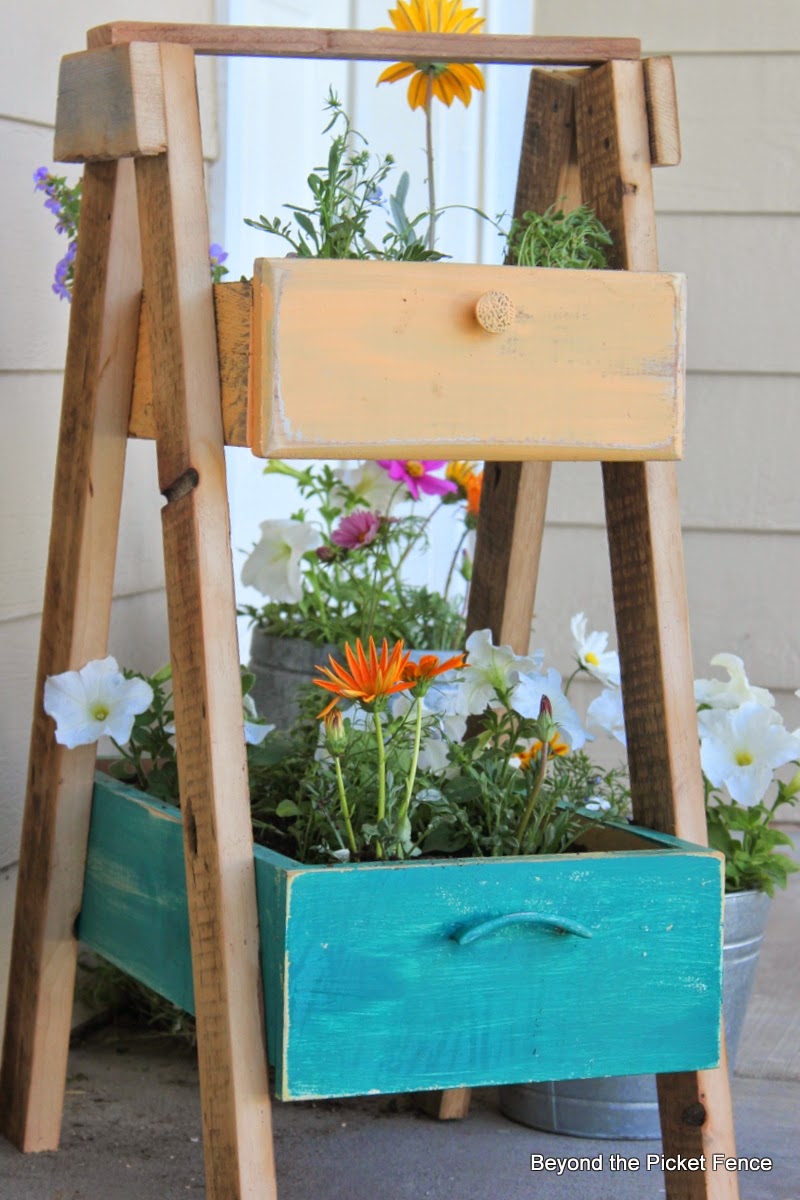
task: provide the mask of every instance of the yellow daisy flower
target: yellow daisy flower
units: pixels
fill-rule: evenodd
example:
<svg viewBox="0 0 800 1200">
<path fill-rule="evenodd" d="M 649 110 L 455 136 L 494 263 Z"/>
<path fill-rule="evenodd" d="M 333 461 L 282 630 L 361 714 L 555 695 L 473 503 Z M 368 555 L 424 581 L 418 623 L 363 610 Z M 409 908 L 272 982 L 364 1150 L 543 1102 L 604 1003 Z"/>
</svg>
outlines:
<svg viewBox="0 0 800 1200">
<path fill-rule="evenodd" d="M 429 81 L 432 93 L 449 107 L 457 96 L 467 107 L 471 101 L 472 89 L 485 90 L 483 71 L 473 64 L 451 64 L 436 62 L 401 62 L 386 68 L 376 82 L 395 82 L 412 75 L 407 95 L 411 109 L 427 106 Z M 477 8 L 462 8 L 462 0 L 398 0 L 397 8 L 390 10 L 389 15 L 395 30 L 405 32 L 479 33 L 486 18 L 476 17 Z"/>
</svg>

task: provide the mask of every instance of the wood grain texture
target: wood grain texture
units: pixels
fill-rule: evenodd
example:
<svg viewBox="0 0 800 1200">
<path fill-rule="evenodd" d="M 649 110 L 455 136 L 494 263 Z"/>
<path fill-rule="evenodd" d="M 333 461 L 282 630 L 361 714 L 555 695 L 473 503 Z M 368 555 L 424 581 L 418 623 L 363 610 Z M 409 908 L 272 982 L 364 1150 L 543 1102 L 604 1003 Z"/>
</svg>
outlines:
<svg viewBox="0 0 800 1200">
<path fill-rule="evenodd" d="M 305 867 L 257 846 L 255 855 L 270 1052 L 276 1063 L 278 1095 L 285 1099 L 435 1089 L 445 1083 L 486 1084 L 656 1069 L 672 1063 L 717 1061 L 721 975 L 721 860 L 713 854 L 627 826 L 620 834 L 626 851 L 513 859 Z M 184 1004 L 189 979 L 185 880 L 179 868 L 181 834 L 178 812 L 98 775 L 80 938 L 172 999 Z M 519 912 L 576 920 L 592 937 L 561 935 L 538 925 L 513 924 L 460 946 L 452 935 L 486 919 Z M 625 1021 L 608 1023 L 608 1012 L 632 1006 L 642 1036 L 632 1037 Z"/>
<path fill-rule="evenodd" d="M 249 436 L 254 452 L 266 457 L 427 458 L 637 459 L 678 457 L 681 451 L 684 323 L 682 277 L 465 265 L 297 259 L 258 260 L 255 267 L 253 362 Z M 485 292 L 505 291 L 516 309 L 516 320 L 503 334 L 486 333 L 475 320 L 475 303 Z"/>
<path fill-rule="evenodd" d="M 247 407 L 251 329 L 252 286 L 249 281 L 214 284 L 213 289 L 223 428 L 226 445 L 247 446 Z M 129 436 L 144 439 L 155 439 L 156 433 L 153 399 L 153 378 L 149 334 L 151 317 L 146 295 L 142 301 Z"/>
<path fill-rule="evenodd" d="M 674 466 L 648 462 L 644 464 L 604 464 L 603 475 L 634 814 L 641 823 L 702 843 L 706 840 L 704 801 L 697 732 L 678 497 Z M 656 238 L 642 65 L 615 62 L 591 72 L 580 82 L 576 104 L 578 150 L 584 198 L 613 233 L 616 265 L 635 272 L 657 268 Z M 719 1070 L 658 1079 L 665 1154 L 708 1155 L 706 1172 L 671 1172 L 665 1176 L 668 1200 L 734 1200 L 739 1191 L 735 1173 L 711 1171 L 711 1153 L 736 1154 L 730 1091 L 724 1048 Z"/>
<path fill-rule="evenodd" d="M 70 162 L 111 159 L 138 154 L 150 155 L 163 152 L 166 140 L 158 47 L 153 45 L 135 44 L 100 49 L 64 56 L 60 68 L 54 149 L 55 161 Z"/>
<path fill-rule="evenodd" d="M 390 30 L 373 31 L 256 26 L 203 25 L 165 23 L 161 24 L 119 21 L 91 29 L 86 37 L 89 48 L 133 42 L 178 43 L 191 46 L 197 54 L 377 61 L 410 60 L 486 63 L 490 62 L 553 65 L 597 64 L 613 59 L 639 58 L 640 42 L 635 38 L 542 38 L 518 35 L 467 35 L 434 33 L 410 34 Z"/>
<path fill-rule="evenodd" d="M 145 287 L 151 308 L 150 342 L 160 487 L 169 501 L 162 511 L 175 717 L 198 1036 L 206 1189 L 211 1200 L 239 1200 L 276 1195 L 258 959 L 258 930 L 240 680 L 212 287 L 208 267 L 208 231 L 193 54 L 187 46 L 160 46 L 168 151 L 164 156 L 136 159 Z"/>
<path fill-rule="evenodd" d="M 0 1130 L 22 1150 L 54 1150 L 59 1141 L 77 951 L 73 925 L 81 903 L 95 745 L 67 751 L 55 742 L 53 721 L 43 713 L 44 679 L 106 655 L 134 359 L 141 274 L 132 164 L 90 165 L 85 172 L 80 239 L 72 304 L 56 471 L 25 809 L 24 813 L 0 1089 Z"/>
<path fill-rule="evenodd" d="M 672 57 L 661 56 L 642 59 L 648 122 L 651 166 L 675 166 L 681 162 L 681 145 L 674 69 Z"/>
</svg>

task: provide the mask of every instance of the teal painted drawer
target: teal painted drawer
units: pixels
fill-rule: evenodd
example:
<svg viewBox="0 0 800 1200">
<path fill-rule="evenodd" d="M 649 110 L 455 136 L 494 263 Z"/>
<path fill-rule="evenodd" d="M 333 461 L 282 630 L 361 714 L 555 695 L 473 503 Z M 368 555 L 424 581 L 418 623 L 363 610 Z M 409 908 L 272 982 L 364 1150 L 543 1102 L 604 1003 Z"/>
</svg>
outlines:
<svg viewBox="0 0 800 1200">
<path fill-rule="evenodd" d="M 626 829 L 601 833 L 601 842 L 626 848 L 549 857 L 307 867 L 259 848 L 255 854 L 269 1049 L 279 1098 L 294 1099 L 607 1075 L 687 1070 L 716 1065 L 719 1055 L 722 877 L 719 857 L 661 835 Z M 96 785 L 80 939 L 191 1011 L 191 973 L 181 831 L 176 812 L 108 780 Z"/>
</svg>

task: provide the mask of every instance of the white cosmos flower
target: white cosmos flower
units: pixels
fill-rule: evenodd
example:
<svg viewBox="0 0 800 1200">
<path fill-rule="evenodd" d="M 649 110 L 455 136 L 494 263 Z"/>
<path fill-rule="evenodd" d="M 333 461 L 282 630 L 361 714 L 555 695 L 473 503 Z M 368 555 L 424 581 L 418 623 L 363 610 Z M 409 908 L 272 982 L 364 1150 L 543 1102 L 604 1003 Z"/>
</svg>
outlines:
<svg viewBox="0 0 800 1200">
<path fill-rule="evenodd" d="M 553 667 L 545 673 L 535 672 L 527 672 L 521 676 L 511 695 L 512 707 L 520 716 L 533 719 L 539 717 L 542 697 L 547 695 L 552 711 L 552 718 L 556 725 L 558 733 L 567 744 L 571 750 L 581 750 L 587 739 L 587 735 L 576 712 L 563 692 L 561 675 Z"/>
<path fill-rule="evenodd" d="M 617 652 L 607 650 L 608 633 L 599 631 L 587 632 L 587 619 L 582 611 L 572 617 L 571 628 L 577 657 L 580 665 L 602 682 L 606 686 L 620 687 L 620 666 Z"/>
<path fill-rule="evenodd" d="M 774 709 L 775 699 L 768 690 L 751 685 L 745 672 L 743 660 L 734 654 L 720 653 L 711 659 L 711 666 L 719 666 L 727 671 L 729 678 L 725 681 L 714 679 L 695 679 L 695 701 L 713 708 L 734 709 L 747 702 L 755 702 L 767 709 Z M 779 716 L 776 712 L 772 719 L 779 720 Z"/>
<path fill-rule="evenodd" d="M 352 468 L 339 468 L 333 472 L 344 485 L 357 495 L 361 504 L 377 512 L 387 515 L 397 488 L 397 482 L 390 479 L 387 470 L 373 461 L 365 461 Z M 396 499 L 396 501 L 402 498 L 402 488 Z"/>
<path fill-rule="evenodd" d="M 241 577 L 243 584 L 254 587 L 260 592 L 274 601 L 290 603 L 298 603 L 302 597 L 301 574 L 301 561 L 303 554 L 322 545 L 321 535 L 315 527 L 303 522 L 291 520 L 272 520 L 261 523 L 261 537 L 243 566 Z"/>
<path fill-rule="evenodd" d="M 114 658 L 109 656 L 102 660 L 92 660 L 78 671 L 69 671 L 46 678 L 44 690 L 44 709 L 56 722 L 56 742 L 69 748 L 94 743 L 102 736 L 109 736 L 122 745 L 129 740 L 136 715 L 146 711 L 153 699 L 153 689 L 141 678 L 126 679 Z"/>
<path fill-rule="evenodd" d="M 587 711 L 587 724 L 599 727 L 619 741 L 623 746 L 627 746 L 624 718 L 622 695 L 618 689 L 604 689 L 589 705 Z"/>
<path fill-rule="evenodd" d="M 747 806 L 756 804 L 762 799 L 773 780 L 773 770 L 791 761 L 800 761 L 800 736 L 788 732 L 770 710 L 757 702 L 749 701 L 735 709 L 709 709 L 698 713 L 701 750 L 701 763 L 704 774 L 714 787 L 725 786 L 734 800 Z"/>
<path fill-rule="evenodd" d="M 509 692 L 515 687 L 523 673 L 538 670 L 543 663 L 543 655 L 539 651 L 533 657 L 516 655 L 510 647 L 505 645 L 497 647 L 493 646 L 490 629 L 483 629 L 471 634 L 464 645 L 468 655 L 468 667 L 459 686 L 457 707 L 461 715 L 480 715 L 488 705 L 497 700 L 497 692 Z"/>
</svg>

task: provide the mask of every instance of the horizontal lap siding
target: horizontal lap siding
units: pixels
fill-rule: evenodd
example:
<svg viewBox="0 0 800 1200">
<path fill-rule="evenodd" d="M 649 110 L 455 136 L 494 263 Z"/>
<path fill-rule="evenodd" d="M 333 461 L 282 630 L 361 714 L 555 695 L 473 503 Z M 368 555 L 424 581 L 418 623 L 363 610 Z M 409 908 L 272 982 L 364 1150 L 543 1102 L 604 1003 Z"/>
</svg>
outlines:
<svg viewBox="0 0 800 1200">
<path fill-rule="evenodd" d="M 687 444 L 685 461 L 678 465 L 696 676 L 710 674 L 709 657 L 723 649 L 743 656 L 752 680 L 772 688 L 790 729 L 800 723 L 800 636 L 797 631 L 796 598 L 800 584 L 800 502 L 797 491 L 796 447 L 800 396 L 800 339 L 797 335 L 797 279 L 800 272 L 800 6 L 793 0 L 710 0 L 702 6 L 691 0 L 645 6 L 630 0 L 611 0 L 600 7 L 591 0 L 536 0 L 536 33 L 640 36 L 644 52 L 674 54 L 683 147 L 682 165 L 655 171 L 660 267 L 686 273 L 688 281 L 687 382 Z M 561 667 L 571 654 L 568 618 L 574 609 L 584 607 L 594 627 L 610 628 L 611 606 L 599 469 L 571 464 L 555 468 L 534 635 Z"/>
<path fill-rule="evenodd" d="M 0 152 L 4 167 L 2 222 L 5 234 L 2 261 L 3 303 L 0 324 L 0 555 L 5 566 L 0 581 L 0 642 L 5 682 L 0 708 L 0 769 L 4 783 L 0 797 L 0 882 L 11 877 L 2 870 L 16 859 L 27 766 L 28 745 L 50 519 L 51 499 L 69 311 L 51 292 L 55 264 L 67 249 L 32 182 L 33 171 L 43 164 L 75 181 L 80 170 L 52 163 L 53 128 L 60 57 L 84 48 L 86 29 L 109 19 L 107 0 L 80 0 L 70 5 L 34 0 L 15 9 L 12 32 L 0 43 Z M 166 660 L 165 613 L 158 491 L 152 446 L 131 447 L 115 588 L 116 596 L 110 647 L 120 660 L 153 671 Z M 215 17 L 213 0 L 138 0 L 138 20 L 209 21 Z M 202 61 L 199 74 L 205 155 L 210 160 L 218 155 L 214 60 Z M 0 979 L 5 980 L 5 938 L 11 914 L 6 904 L 0 908 Z"/>
</svg>

